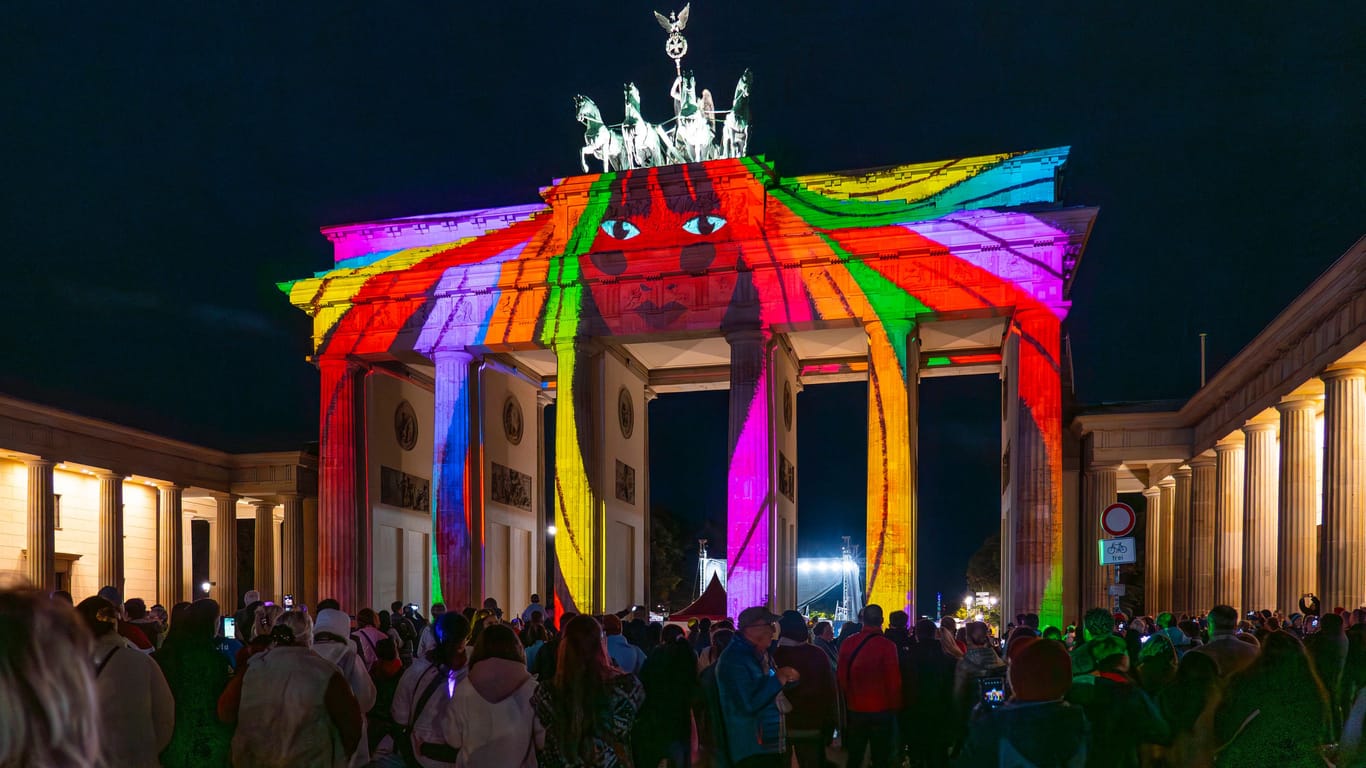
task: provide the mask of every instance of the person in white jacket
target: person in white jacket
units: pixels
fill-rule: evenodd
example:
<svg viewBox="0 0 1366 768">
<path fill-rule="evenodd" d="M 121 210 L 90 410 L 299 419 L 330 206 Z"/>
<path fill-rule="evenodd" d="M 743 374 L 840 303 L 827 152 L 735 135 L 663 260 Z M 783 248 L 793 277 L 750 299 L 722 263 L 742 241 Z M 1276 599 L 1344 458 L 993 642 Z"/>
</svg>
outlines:
<svg viewBox="0 0 1366 768">
<path fill-rule="evenodd" d="M 95 638 L 91 661 L 94 665 L 97 707 L 100 715 L 100 752 L 104 765 L 132 768 L 156 768 L 160 765 L 159 754 L 169 743 L 173 733 L 175 720 L 174 700 L 159 666 L 151 657 L 135 648 L 117 632 L 118 615 L 115 607 L 104 598 L 96 596 L 82 601 L 76 610 Z"/>
<path fill-rule="evenodd" d="M 413 664 L 404 673 L 395 692 L 391 712 L 394 723 L 406 733 L 407 743 L 391 745 L 398 755 L 411 753 L 414 761 L 424 768 L 442 768 L 455 765 L 454 758 L 447 757 L 449 750 L 441 726 L 447 704 L 464 679 L 466 663 L 465 641 L 469 633 L 469 622 L 460 613 L 446 613 L 434 623 L 437 645 L 424 657 L 415 659 Z"/>
<path fill-rule="evenodd" d="M 340 610 L 324 609 L 318 613 L 313 630 L 313 650 L 319 655 L 336 665 L 350 687 L 362 714 L 369 712 L 375 704 L 377 693 L 373 680 L 351 642 L 347 639 L 350 621 L 349 616 Z M 362 735 L 358 746 L 350 761 L 351 768 L 359 768 L 370 761 L 367 737 L 363 719 Z"/>
<path fill-rule="evenodd" d="M 472 652 L 465 681 L 456 688 L 444 713 L 442 729 L 447 744 L 459 750 L 456 765 L 460 768 L 482 766 L 500 766 L 531 768 L 537 766 L 537 749 L 544 741 L 544 731 L 534 713 L 530 702 L 538 684 L 527 670 L 521 642 L 509 626 L 500 624 L 487 627 L 482 633 Z"/>
</svg>

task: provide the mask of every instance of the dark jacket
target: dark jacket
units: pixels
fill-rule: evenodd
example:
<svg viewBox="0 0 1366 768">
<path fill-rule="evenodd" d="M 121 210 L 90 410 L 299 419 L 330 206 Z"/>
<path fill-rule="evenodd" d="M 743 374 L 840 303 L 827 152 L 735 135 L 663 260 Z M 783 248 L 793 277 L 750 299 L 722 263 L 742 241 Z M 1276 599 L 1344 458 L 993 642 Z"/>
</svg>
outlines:
<svg viewBox="0 0 1366 768">
<path fill-rule="evenodd" d="M 1089 729 L 1082 709 L 1061 701 L 1045 702 L 1011 702 L 998 709 L 986 713 L 972 725 L 968 739 L 955 765 L 967 768 L 996 768 L 1000 766 L 1048 768 L 1082 768 L 1086 763 Z"/>
<path fill-rule="evenodd" d="M 793 708 L 787 717 L 787 725 L 790 730 L 805 730 L 824 731 L 835 728 L 837 721 L 837 696 L 835 676 L 825 652 L 813 645 L 804 643 L 786 645 L 781 641 L 772 654 L 776 665 L 780 667 L 793 667 L 800 675 L 798 682 L 784 693 Z"/>
<path fill-rule="evenodd" d="M 783 687 L 773 674 L 773 667 L 766 650 L 758 650 L 738 631 L 718 659 L 716 675 L 717 690 L 726 730 L 726 743 L 731 761 L 737 763 L 751 756 L 778 753 L 781 718 L 775 699 Z"/>
<path fill-rule="evenodd" d="M 643 766 L 656 765 L 668 755 L 670 746 L 680 742 L 688 742 L 691 737 L 691 705 L 694 699 L 698 681 L 696 670 L 697 659 L 686 641 L 680 640 L 655 648 L 647 658 L 639 675 L 646 695 L 633 731 L 636 763 Z"/>
<path fill-rule="evenodd" d="M 1068 701 L 1083 707 L 1091 729 L 1090 751 L 1087 765 L 1095 767 L 1139 768 L 1139 744 L 1170 745 L 1173 735 L 1171 729 L 1150 697 L 1136 683 L 1095 676 L 1075 676 Z"/>
</svg>

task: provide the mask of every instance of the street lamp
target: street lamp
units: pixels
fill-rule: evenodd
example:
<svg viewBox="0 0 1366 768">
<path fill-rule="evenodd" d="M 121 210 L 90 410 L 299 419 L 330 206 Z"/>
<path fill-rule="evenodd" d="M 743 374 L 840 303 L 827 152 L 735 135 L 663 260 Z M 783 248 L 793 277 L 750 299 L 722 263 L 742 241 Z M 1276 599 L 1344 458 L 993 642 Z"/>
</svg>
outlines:
<svg viewBox="0 0 1366 768">
<path fill-rule="evenodd" d="M 556 528 L 553 524 L 547 526 L 546 530 L 547 536 L 554 537 L 556 534 Z"/>
<path fill-rule="evenodd" d="M 213 582 L 205 581 L 201 583 L 201 591 L 207 595 L 210 591 Z"/>
</svg>

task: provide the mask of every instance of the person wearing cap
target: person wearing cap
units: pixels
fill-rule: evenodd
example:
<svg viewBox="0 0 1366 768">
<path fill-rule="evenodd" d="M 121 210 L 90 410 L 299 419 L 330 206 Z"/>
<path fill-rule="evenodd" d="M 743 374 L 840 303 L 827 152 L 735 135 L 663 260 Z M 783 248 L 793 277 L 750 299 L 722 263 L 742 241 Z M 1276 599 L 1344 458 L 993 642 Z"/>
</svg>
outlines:
<svg viewBox="0 0 1366 768">
<path fill-rule="evenodd" d="M 790 667 L 777 667 L 769 653 L 774 638 L 774 623 L 780 619 L 762 606 L 743 609 L 738 619 L 736 634 L 716 661 L 715 678 L 726 734 L 725 745 L 733 768 L 777 768 L 782 765 L 785 748 L 783 741 L 783 717 L 778 698 L 785 687 L 800 681 L 800 673 Z"/>
<path fill-rule="evenodd" d="M 1129 675 L 1130 661 L 1127 645 L 1122 637 L 1111 635 L 1093 642 L 1092 652 L 1096 667 L 1090 675 L 1075 677 L 1067 698 L 1085 711 L 1091 730 L 1090 764 L 1134 768 L 1140 766 L 1139 748 L 1141 744 L 1169 745 L 1173 735 L 1170 727 L 1151 698 Z"/>
<path fill-rule="evenodd" d="M 771 652 L 776 665 L 796 669 L 802 682 L 784 694 L 793 708 L 786 719 L 788 741 L 799 768 L 825 768 L 825 752 L 837 723 L 837 690 L 834 673 L 825 652 L 808 642 L 809 633 L 805 618 L 794 609 L 783 612 L 779 622 L 780 634 L 777 647 Z"/>
<path fill-rule="evenodd" d="M 882 606 L 870 603 L 862 610 L 862 629 L 847 638 L 840 645 L 837 680 L 846 700 L 847 721 L 843 739 L 850 765 L 862 765 L 865 751 L 871 753 L 871 767 L 882 768 L 892 765 L 897 738 L 897 713 L 902 707 L 902 680 L 896 645 L 881 632 L 884 619 Z M 948 680 L 952 679 L 952 664 L 948 668 Z M 920 645 L 927 641 L 920 637 Z"/>
<path fill-rule="evenodd" d="M 602 624 L 606 639 L 606 645 L 609 656 L 614 665 L 621 670 L 638 676 L 645 661 L 645 655 L 642 650 L 628 641 L 623 635 L 623 626 L 620 618 L 609 613 L 603 619 Z"/>
<path fill-rule="evenodd" d="M 1012 691 L 1012 697 L 1005 705 L 985 713 L 972 726 L 956 765 L 974 768 L 1014 765 L 1056 766 L 1060 768 L 1083 768 L 1087 764 L 1089 728 L 1082 709 L 1063 700 L 1072 685 L 1071 661 L 1063 643 L 1023 636 L 1013 639 L 1008 650 L 1007 678 Z"/>
</svg>

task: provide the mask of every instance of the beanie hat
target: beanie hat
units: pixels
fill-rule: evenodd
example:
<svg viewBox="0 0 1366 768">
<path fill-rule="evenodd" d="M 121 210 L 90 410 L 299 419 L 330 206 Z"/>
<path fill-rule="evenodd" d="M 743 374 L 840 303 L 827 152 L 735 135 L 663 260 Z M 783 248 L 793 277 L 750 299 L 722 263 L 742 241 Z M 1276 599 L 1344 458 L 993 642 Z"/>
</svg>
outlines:
<svg viewBox="0 0 1366 768">
<path fill-rule="evenodd" d="M 1072 679 L 1070 658 L 1063 644 L 1057 641 L 1042 639 L 1032 639 L 1019 650 L 1012 649 L 1012 659 L 1009 664 L 1008 674 L 1014 696 L 1018 701 L 1037 702 L 1061 699 L 1070 689 Z"/>
<path fill-rule="evenodd" d="M 1023 633 L 1017 635 L 1013 634 L 1006 647 L 1006 654 L 1007 662 L 1013 662 L 1015 659 L 1023 650 L 1041 639 L 1031 634 Z"/>
<path fill-rule="evenodd" d="M 314 635 L 327 633 L 344 640 L 350 635 L 350 617 L 342 611 L 334 609 L 325 609 L 319 612 L 314 623 Z"/>
<path fill-rule="evenodd" d="M 1091 653 L 1095 663 L 1099 667 L 1108 659 L 1119 656 L 1125 656 L 1128 652 L 1126 640 L 1114 635 L 1109 635 L 1091 642 Z"/>
</svg>

